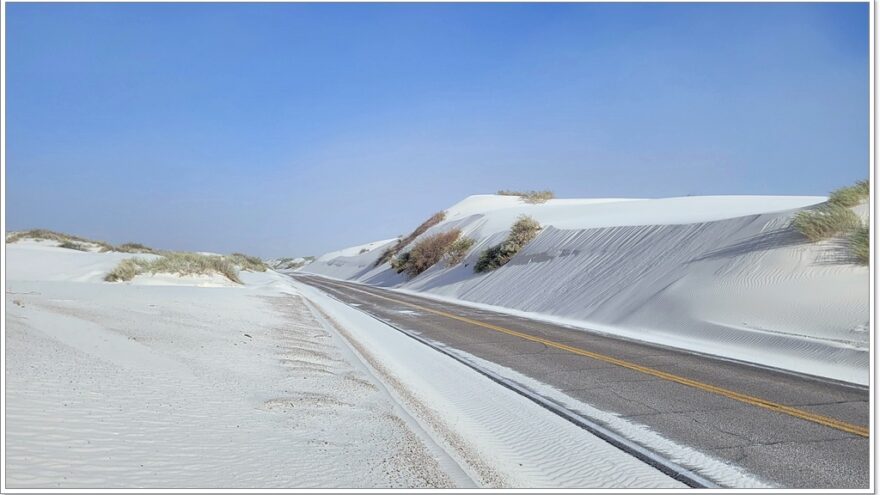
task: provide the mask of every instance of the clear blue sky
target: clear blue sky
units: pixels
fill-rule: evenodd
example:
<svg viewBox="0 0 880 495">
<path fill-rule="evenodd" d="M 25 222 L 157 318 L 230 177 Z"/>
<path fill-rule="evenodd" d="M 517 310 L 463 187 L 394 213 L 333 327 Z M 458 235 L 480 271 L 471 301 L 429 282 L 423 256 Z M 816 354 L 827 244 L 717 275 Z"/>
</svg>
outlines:
<svg viewBox="0 0 880 495">
<path fill-rule="evenodd" d="M 163 4 L 12 4 L 7 4 L 6 202 L 8 229 L 44 227 L 117 242 L 136 241 L 171 249 L 246 251 L 263 256 L 312 254 L 408 232 L 425 218 L 469 195 L 505 188 L 552 189 L 561 197 L 657 197 L 696 194 L 774 194 L 819 195 L 868 175 L 868 4 L 376 4 Z"/>
</svg>

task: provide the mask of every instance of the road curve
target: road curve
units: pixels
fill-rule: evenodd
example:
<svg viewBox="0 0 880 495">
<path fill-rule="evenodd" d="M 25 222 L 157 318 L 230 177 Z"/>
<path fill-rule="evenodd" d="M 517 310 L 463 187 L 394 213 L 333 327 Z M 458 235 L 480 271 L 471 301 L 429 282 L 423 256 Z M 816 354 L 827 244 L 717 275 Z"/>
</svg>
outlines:
<svg viewBox="0 0 880 495">
<path fill-rule="evenodd" d="M 297 273 L 295 279 L 320 289 L 380 319 L 428 339 L 506 367 L 561 390 L 577 400 L 644 425 L 673 440 L 725 460 L 770 483 L 787 488 L 869 488 L 869 391 L 863 389 L 622 339 L 510 315 L 448 303 L 374 287 Z"/>
</svg>

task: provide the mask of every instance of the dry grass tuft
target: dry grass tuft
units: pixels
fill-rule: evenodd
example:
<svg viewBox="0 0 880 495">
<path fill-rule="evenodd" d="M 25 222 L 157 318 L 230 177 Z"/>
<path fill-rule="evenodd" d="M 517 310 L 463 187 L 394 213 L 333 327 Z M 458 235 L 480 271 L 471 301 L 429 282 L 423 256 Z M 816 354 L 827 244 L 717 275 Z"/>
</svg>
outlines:
<svg viewBox="0 0 880 495">
<path fill-rule="evenodd" d="M 232 253 L 229 257 L 230 261 L 242 269 L 240 270 L 256 272 L 265 272 L 268 268 L 261 258 L 240 253 Z"/>
<path fill-rule="evenodd" d="M 113 251 L 128 253 L 135 253 L 156 254 L 160 252 L 152 248 L 139 243 L 133 243 L 129 242 L 113 247 Z"/>
<path fill-rule="evenodd" d="M 869 199 L 870 188 L 868 180 L 861 180 L 850 186 L 840 188 L 834 191 L 830 194 L 828 202 L 834 204 L 847 208 L 855 206 Z"/>
<path fill-rule="evenodd" d="M 87 251 L 90 249 L 83 244 L 71 241 L 62 241 L 58 247 L 76 250 L 81 251 Z"/>
<path fill-rule="evenodd" d="M 114 249 L 110 244 L 103 241 L 96 241 L 77 236 L 53 231 L 46 229 L 34 229 L 25 231 L 9 233 L 6 237 L 6 244 L 15 243 L 24 239 L 46 240 L 58 242 L 60 244 L 68 243 L 68 246 L 61 246 L 70 248 L 69 245 L 76 244 L 82 245 L 91 244 L 97 246 L 103 251 L 110 251 Z M 83 250 L 87 250 L 89 246 L 84 246 Z"/>
<path fill-rule="evenodd" d="M 792 224 L 797 230 L 811 241 L 815 242 L 852 231 L 862 224 L 857 215 L 848 208 L 835 203 L 827 203 L 817 208 L 798 212 L 794 218 Z"/>
<path fill-rule="evenodd" d="M 870 233 L 868 225 L 861 225 L 854 230 L 849 239 L 849 249 L 851 254 L 860 264 L 867 265 L 869 264 L 870 252 Z"/>
<path fill-rule="evenodd" d="M 131 258 L 123 260 L 109 273 L 105 276 L 104 280 L 109 282 L 124 281 L 132 280 L 135 276 L 145 273 L 155 274 L 160 273 L 174 274 L 183 276 L 221 274 L 233 282 L 241 284 L 236 266 L 227 256 L 207 255 L 194 253 L 166 252 L 158 258 L 149 260 L 142 258 Z"/>
</svg>

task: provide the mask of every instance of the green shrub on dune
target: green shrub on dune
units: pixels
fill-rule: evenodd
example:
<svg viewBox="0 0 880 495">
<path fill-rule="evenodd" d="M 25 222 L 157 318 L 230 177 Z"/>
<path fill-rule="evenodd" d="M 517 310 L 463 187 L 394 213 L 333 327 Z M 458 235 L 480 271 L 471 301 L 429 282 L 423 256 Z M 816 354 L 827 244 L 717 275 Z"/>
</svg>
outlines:
<svg viewBox="0 0 880 495">
<path fill-rule="evenodd" d="M 474 268 L 475 272 L 480 273 L 496 269 L 504 265 L 512 258 L 527 244 L 538 235 L 541 228 L 540 224 L 532 217 L 525 215 L 521 215 L 512 227 L 510 232 L 504 242 L 489 248 L 481 253 L 480 257 Z"/>
<path fill-rule="evenodd" d="M 454 266 L 462 262 L 465 257 L 475 243 L 474 239 L 468 237 L 464 237 L 458 239 L 449 246 L 444 257 L 447 266 Z"/>
</svg>

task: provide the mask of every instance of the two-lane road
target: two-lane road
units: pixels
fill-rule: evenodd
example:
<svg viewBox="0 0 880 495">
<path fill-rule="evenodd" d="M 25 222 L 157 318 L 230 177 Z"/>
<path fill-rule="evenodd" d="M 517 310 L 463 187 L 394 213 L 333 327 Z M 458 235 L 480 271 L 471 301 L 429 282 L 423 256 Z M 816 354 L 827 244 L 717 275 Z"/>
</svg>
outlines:
<svg viewBox="0 0 880 495">
<path fill-rule="evenodd" d="M 582 402 L 646 426 L 668 438 L 738 466 L 762 480 L 786 488 L 867 488 L 869 484 L 869 392 L 865 389 L 752 366 L 504 314 L 396 292 L 385 289 L 297 273 L 294 279 L 315 287 L 379 319 L 430 340 L 498 364 L 552 386 Z"/>
</svg>

